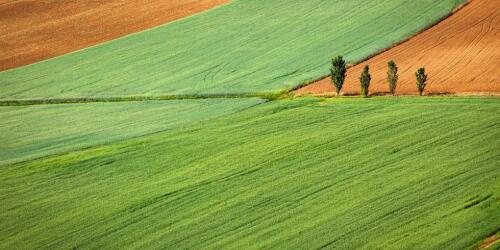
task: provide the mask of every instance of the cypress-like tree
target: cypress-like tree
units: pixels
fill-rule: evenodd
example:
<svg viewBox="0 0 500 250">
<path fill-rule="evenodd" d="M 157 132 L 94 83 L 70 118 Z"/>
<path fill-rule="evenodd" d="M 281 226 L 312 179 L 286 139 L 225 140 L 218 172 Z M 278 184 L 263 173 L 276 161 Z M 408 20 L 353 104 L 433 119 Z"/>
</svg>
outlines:
<svg viewBox="0 0 500 250">
<path fill-rule="evenodd" d="M 393 60 L 392 60 L 388 62 L 388 67 L 387 78 L 389 85 L 389 89 L 392 95 L 393 94 L 394 95 L 396 91 L 397 84 L 399 75 L 398 74 L 398 68 L 396 64 Z"/>
<path fill-rule="evenodd" d="M 419 95 L 422 96 L 425 88 L 428 76 L 425 73 L 425 68 L 419 68 L 415 74 L 416 76 L 417 83 L 417 88 L 419 92 Z"/>
<path fill-rule="evenodd" d="M 346 70 L 346 63 L 342 56 L 336 56 L 338 57 L 332 59 L 332 65 L 330 69 L 332 82 L 335 87 L 337 95 L 339 95 L 345 80 L 347 68 Z"/>
<path fill-rule="evenodd" d="M 371 79 L 371 75 L 369 73 L 369 67 L 367 64 L 364 68 L 362 73 L 360 77 L 361 94 L 363 97 L 367 97 L 369 94 L 369 88 Z"/>
</svg>

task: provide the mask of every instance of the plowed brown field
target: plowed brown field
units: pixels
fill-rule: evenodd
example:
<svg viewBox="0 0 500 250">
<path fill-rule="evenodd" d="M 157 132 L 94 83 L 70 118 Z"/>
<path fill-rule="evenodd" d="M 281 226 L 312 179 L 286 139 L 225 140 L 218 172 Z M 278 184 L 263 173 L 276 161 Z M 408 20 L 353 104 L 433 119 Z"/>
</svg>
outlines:
<svg viewBox="0 0 500 250">
<path fill-rule="evenodd" d="M 428 85 L 426 89 L 427 93 L 441 94 L 470 93 L 500 93 L 500 10 L 498 0 L 473 0 L 472 2 L 442 22 L 401 44 L 349 69 L 343 91 L 345 93 L 359 93 L 359 78 L 364 65 L 369 64 L 372 77 L 370 91 L 380 93 L 388 92 L 388 85 L 386 80 L 387 62 L 393 58 L 399 67 L 399 83 L 397 93 L 417 93 L 414 72 L 420 67 L 425 67 L 429 77 Z M 334 88 L 329 77 L 304 87 L 296 91 L 297 95 L 310 94 L 326 94 L 334 92 Z"/>
<path fill-rule="evenodd" d="M 227 2 L 230 0 L 87 0 L 83 1 L 77 0 L 0 0 L 0 71 L 36 62 L 87 47 L 175 20 Z"/>
</svg>

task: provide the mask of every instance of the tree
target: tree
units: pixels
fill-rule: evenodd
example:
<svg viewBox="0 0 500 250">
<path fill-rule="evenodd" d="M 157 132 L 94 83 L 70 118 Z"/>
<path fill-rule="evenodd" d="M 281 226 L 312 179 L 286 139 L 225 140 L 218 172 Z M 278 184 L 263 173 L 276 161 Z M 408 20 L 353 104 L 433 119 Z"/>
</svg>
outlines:
<svg viewBox="0 0 500 250">
<path fill-rule="evenodd" d="M 426 86 L 427 79 L 428 77 L 425 73 L 425 68 L 419 68 L 417 72 L 415 73 L 417 82 L 417 88 L 419 92 L 419 95 L 422 96 L 425 88 Z"/>
<path fill-rule="evenodd" d="M 389 88 L 392 95 L 394 95 L 396 91 L 397 84 L 399 75 L 398 74 L 398 68 L 396 64 L 393 60 L 392 60 L 388 62 L 388 66 L 387 79 L 389 84 Z"/>
<path fill-rule="evenodd" d="M 345 80 L 346 74 L 346 63 L 342 57 L 343 56 L 336 56 L 338 57 L 332 59 L 332 67 L 330 68 L 331 74 L 332 82 L 335 87 L 337 95 L 339 95 Z"/>
<path fill-rule="evenodd" d="M 369 67 L 367 64 L 364 68 L 362 73 L 360 77 L 361 93 L 362 96 L 367 97 L 369 94 L 369 88 L 371 79 L 371 75 L 369 73 Z"/>
</svg>

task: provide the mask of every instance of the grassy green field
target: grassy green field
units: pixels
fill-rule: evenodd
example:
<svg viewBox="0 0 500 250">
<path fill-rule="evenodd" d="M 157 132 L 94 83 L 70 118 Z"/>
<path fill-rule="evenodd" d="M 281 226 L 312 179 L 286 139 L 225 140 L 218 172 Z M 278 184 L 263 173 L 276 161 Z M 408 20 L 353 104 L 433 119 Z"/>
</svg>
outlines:
<svg viewBox="0 0 500 250">
<path fill-rule="evenodd" d="M 286 99 L 278 94 L 304 82 L 327 74 L 330 58 L 341 53 L 350 62 L 356 62 L 415 33 L 445 16 L 464 0 L 371 0 L 275 0 L 235 0 L 226 5 L 146 31 L 39 63 L 0 73 L 0 245 L 0 249 L 166 249 L 470 249 L 500 229 L 500 98 L 458 97 L 390 97 L 325 99 L 317 98 Z M 186 98 L 182 100 L 158 100 L 171 98 Z"/>
<path fill-rule="evenodd" d="M 409 36 L 436 21 L 447 14 L 463 0 L 392 0 L 349 0 L 279 0 L 275 1 L 261 0 L 235 0 L 230 4 L 150 30 L 132 35 L 104 44 L 29 66 L 0 73 L 0 99 L 61 98 L 125 96 L 143 95 L 212 94 L 260 92 L 273 92 L 291 88 L 304 82 L 327 74 L 331 57 L 341 53 L 351 62 L 358 61 Z"/>
<path fill-rule="evenodd" d="M 400 98 L 341 99 L 332 100 L 310 99 L 282 100 L 265 103 L 246 110 L 188 126 L 129 140 L 32 161 L 0 167 L 0 248 L 165 248 L 176 249 L 265 248 L 308 249 L 316 248 L 363 249 L 460 249 L 469 248 L 500 229 L 500 98 L 446 98 L 442 97 Z"/>
<path fill-rule="evenodd" d="M 85 147 L 93 146 L 144 135 L 178 127 L 239 111 L 263 102 L 261 99 L 253 98 L 246 99 L 217 99 L 132 102 L 75 104 L 47 105 L 0 107 L 0 161 L 0 165 L 45 156 L 56 153 L 62 153 Z"/>
</svg>

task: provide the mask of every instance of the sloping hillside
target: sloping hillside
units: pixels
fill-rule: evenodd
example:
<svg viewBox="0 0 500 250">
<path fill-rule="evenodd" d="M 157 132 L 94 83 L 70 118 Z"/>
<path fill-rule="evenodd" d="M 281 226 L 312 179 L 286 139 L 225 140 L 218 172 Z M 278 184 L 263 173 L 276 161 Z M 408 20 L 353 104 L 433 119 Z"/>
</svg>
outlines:
<svg viewBox="0 0 500 250">
<path fill-rule="evenodd" d="M 0 107 L 0 138 L 2 142 L 0 146 L 0 166 L 7 164 L 39 158 L 54 154 L 60 154 L 75 150 L 114 142 L 170 129 L 237 112 L 263 102 L 263 100 L 254 98 L 240 99 L 212 99 L 126 102 L 48 105 Z"/>
<path fill-rule="evenodd" d="M 280 91 L 294 87 L 306 80 L 324 75 L 328 72 L 328 65 L 332 55 L 343 54 L 351 61 L 358 61 L 375 52 L 404 39 L 449 13 L 461 0 L 425 0 L 415 1 L 357 0 L 345 1 L 341 0 L 279 1 L 256 0 L 252 1 L 237 1 L 188 18 L 81 51 L 25 67 L 0 73 L 0 98 L 6 99 L 21 98 L 54 98 L 143 95 L 237 93 Z"/>
<path fill-rule="evenodd" d="M 0 248 L 100 249 L 104 248 L 123 249 L 260 249 L 265 248 L 288 249 L 466 249 L 480 242 L 498 230 L 500 198 L 500 126 L 498 122 L 500 98 L 409 98 L 342 99 L 338 100 L 302 99 L 269 102 L 241 112 L 194 125 L 127 141 L 0 168 Z"/>
<path fill-rule="evenodd" d="M 471 3 L 450 17 L 428 30 L 412 38 L 408 41 L 349 69 L 344 92 L 359 92 L 359 77 L 365 64 L 371 67 L 372 83 L 371 90 L 377 92 L 388 92 L 388 86 L 386 80 L 387 62 L 392 59 L 397 62 L 400 72 L 400 83 L 398 87 L 398 93 L 416 93 L 415 79 L 414 72 L 424 65 L 430 77 L 427 92 L 436 93 L 466 93 L 491 92 L 500 93 L 500 13 L 499 2 L 495 0 L 473 0 Z M 311 93 L 326 93 L 335 91 L 329 77 L 323 80 L 296 91 L 300 94 Z"/>
<path fill-rule="evenodd" d="M 227 2 L 228 0 L 89 0 L 82 1 L 77 0 L 18 0 L 14 1 L 0 1 L 0 47 L 2 51 L 0 55 L 0 71 L 36 62 L 87 47 L 175 20 Z"/>
<path fill-rule="evenodd" d="M 423 97 L 387 96 L 368 98 L 290 98 L 278 91 L 292 89 L 307 80 L 327 75 L 331 57 L 342 53 L 352 63 L 405 39 L 450 13 L 463 0 L 234 0 L 227 4 L 177 21 L 79 51 L 23 67 L 0 72 L 0 249 L 413 249 L 470 249 L 495 243 L 500 233 L 500 97 Z M 0 0 L 0 4 L 13 3 L 17 0 Z M 407 74 L 402 58 L 401 73 Z M 407 85 L 402 75 L 403 89 Z"/>
</svg>

